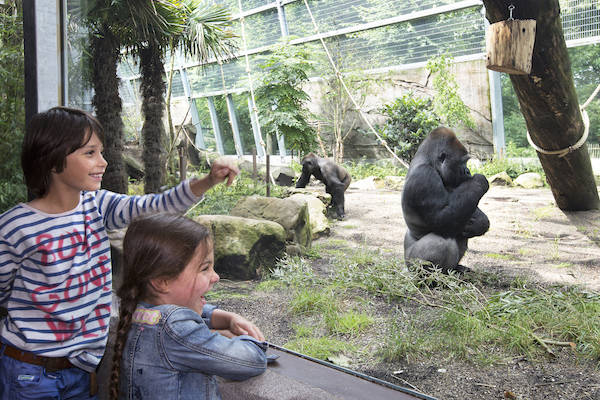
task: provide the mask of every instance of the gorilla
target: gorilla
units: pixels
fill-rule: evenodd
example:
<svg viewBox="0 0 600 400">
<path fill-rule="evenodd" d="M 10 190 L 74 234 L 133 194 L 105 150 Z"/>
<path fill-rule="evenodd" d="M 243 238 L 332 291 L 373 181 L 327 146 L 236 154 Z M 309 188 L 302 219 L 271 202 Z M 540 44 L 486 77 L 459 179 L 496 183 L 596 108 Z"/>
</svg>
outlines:
<svg viewBox="0 0 600 400">
<path fill-rule="evenodd" d="M 328 159 L 319 157 L 312 153 L 310 153 L 301 160 L 302 168 L 302 173 L 296 184 L 296 188 L 304 188 L 308 183 L 312 175 L 326 185 L 326 192 L 331 195 L 331 202 L 329 206 L 336 211 L 337 217 L 342 220 L 345 216 L 344 201 L 344 193 L 351 182 L 351 176 L 345 169 Z"/>
<path fill-rule="evenodd" d="M 485 234 L 489 228 L 489 219 L 478 207 L 479 201 L 489 188 L 488 180 L 481 174 L 472 175 L 466 165 L 469 156 L 465 148 L 449 128 L 440 127 L 433 130 L 420 145 L 409 167 L 402 195 L 402 209 L 404 218 L 408 228 L 404 240 L 404 254 L 406 262 L 417 260 L 428 261 L 445 272 L 452 270 L 462 272 L 470 270 L 458 264 L 467 249 L 467 239 Z"/>
</svg>

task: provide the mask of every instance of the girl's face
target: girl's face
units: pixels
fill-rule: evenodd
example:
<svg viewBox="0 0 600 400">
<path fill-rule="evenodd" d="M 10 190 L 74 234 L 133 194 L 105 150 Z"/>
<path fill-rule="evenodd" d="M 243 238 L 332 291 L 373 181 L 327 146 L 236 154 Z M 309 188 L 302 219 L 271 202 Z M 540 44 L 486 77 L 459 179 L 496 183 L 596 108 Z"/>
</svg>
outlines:
<svg viewBox="0 0 600 400">
<path fill-rule="evenodd" d="M 211 240 L 206 240 L 198 245 L 195 250 L 194 254 L 190 261 L 179 275 L 168 283 L 168 293 L 163 298 L 166 304 L 173 304 L 187 307 L 201 314 L 206 301 L 204 296 L 219 280 L 219 276 L 214 270 L 214 263 L 213 244 Z"/>
<path fill-rule="evenodd" d="M 100 140 L 96 134 L 92 133 L 90 140 L 84 145 L 67 156 L 65 167 L 61 173 L 52 173 L 51 190 L 59 190 L 63 192 L 76 192 L 77 196 L 81 190 L 94 191 L 100 189 L 102 177 L 108 164 L 102 156 L 103 146 Z"/>
</svg>

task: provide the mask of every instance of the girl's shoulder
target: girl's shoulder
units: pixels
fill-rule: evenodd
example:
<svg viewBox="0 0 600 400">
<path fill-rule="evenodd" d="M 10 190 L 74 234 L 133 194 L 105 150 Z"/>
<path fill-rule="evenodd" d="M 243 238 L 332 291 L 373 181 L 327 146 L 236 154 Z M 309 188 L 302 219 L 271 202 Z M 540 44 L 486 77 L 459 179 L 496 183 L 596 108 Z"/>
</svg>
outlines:
<svg viewBox="0 0 600 400">
<path fill-rule="evenodd" d="M 133 314 L 131 322 L 149 325 L 158 325 L 161 321 L 164 323 L 175 323 L 184 320 L 201 321 L 202 317 L 196 312 L 186 307 L 170 304 L 165 304 L 156 306 L 140 303 Z"/>
</svg>

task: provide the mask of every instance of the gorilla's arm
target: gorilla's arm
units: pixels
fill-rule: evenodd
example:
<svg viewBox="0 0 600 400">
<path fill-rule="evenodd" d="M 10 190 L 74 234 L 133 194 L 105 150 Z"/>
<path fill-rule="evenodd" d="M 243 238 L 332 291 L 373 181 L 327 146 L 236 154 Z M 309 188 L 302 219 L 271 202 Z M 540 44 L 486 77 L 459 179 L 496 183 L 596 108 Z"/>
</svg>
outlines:
<svg viewBox="0 0 600 400">
<path fill-rule="evenodd" d="M 462 236 L 466 238 L 471 238 L 477 236 L 481 236 L 487 232 L 490 226 L 489 218 L 477 207 L 474 213 L 469 220 L 464 228 Z"/>
<path fill-rule="evenodd" d="M 454 237 L 462 235 L 465 226 L 475 212 L 479 201 L 489 186 L 487 179 L 482 175 L 477 174 L 459 185 L 451 191 L 447 190 L 435 169 L 426 164 L 422 164 L 410 171 L 403 191 L 404 195 L 402 200 L 403 210 L 408 227 L 419 237 L 431 232 L 447 237 Z"/>
<path fill-rule="evenodd" d="M 303 164 L 302 173 L 297 182 L 295 187 L 298 188 L 305 188 L 309 181 L 311 176 L 311 171 L 304 165 Z"/>
</svg>

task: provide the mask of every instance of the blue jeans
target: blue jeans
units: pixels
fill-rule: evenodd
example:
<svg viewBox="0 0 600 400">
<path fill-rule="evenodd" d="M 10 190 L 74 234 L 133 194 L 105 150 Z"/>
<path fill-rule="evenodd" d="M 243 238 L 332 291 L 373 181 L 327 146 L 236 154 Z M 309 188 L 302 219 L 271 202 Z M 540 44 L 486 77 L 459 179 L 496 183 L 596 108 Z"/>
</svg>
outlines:
<svg viewBox="0 0 600 400">
<path fill-rule="evenodd" d="M 75 367 L 52 372 L 45 371 L 44 367 L 19 361 L 7 356 L 3 356 L 4 345 L 0 345 L 0 400 L 30 400 L 34 399 L 71 400 L 96 400 L 97 396 L 90 396 L 90 373 Z"/>
</svg>

